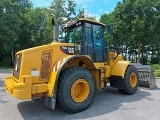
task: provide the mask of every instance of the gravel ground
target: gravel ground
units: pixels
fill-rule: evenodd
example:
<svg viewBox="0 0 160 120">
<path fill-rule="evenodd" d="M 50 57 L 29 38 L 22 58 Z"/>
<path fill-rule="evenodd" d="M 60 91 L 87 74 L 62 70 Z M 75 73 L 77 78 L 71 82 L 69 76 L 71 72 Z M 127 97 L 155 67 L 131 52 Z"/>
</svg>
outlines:
<svg viewBox="0 0 160 120">
<path fill-rule="evenodd" d="M 13 69 L 0 69 L 0 80 L 4 80 L 5 78 L 11 74 L 12 70 Z"/>
<path fill-rule="evenodd" d="M 0 120 L 54 120 L 66 120 L 75 119 L 96 120 L 149 120 L 160 120 L 160 113 L 159 115 L 160 107 L 160 79 L 157 79 L 157 88 L 153 90 L 151 90 L 144 88 L 139 88 L 135 94 L 133 95 L 124 95 L 119 93 L 118 90 L 110 87 L 108 87 L 106 91 L 101 92 L 97 92 L 94 100 L 91 106 L 86 110 L 82 112 L 75 114 L 69 114 L 65 112 L 58 107 L 54 110 L 49 109 L 41 102 L 34 103 L 30 101 L 22 101 L 12 97 L 6 93 L 3 84 L 5 77 L 11 74 L 11 70 L 0 70 Z"/>
</svg>

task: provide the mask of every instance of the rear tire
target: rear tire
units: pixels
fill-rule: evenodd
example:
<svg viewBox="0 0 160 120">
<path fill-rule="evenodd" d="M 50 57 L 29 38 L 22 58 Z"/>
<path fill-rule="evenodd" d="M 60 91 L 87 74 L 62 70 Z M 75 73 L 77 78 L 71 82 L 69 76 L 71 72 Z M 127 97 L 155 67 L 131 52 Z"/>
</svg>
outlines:
<svg viewBox="0 0 160 120">
<path fill-rule="evenodd" d="M 137 69 L 136 70 L 135 66 L 130 65 L 126 70 L 124 78 L 124 89 L 118 89 L 122 94 L 126 94 L 130 95 L 134 94 L 137 90 L 139 82 L 139 75 Z"/>
<path fill-rule="evenodd" d="M 60 76 L 57 91 L 57 102 L 60 107 L 64 110 L 70 113 L 75 113 L 80 112 L 88 108 L 91 104 L 94 98 L 95 94 L 95 82 L 91 74 L 87 69 L 80 67 L 71 67 L 61 72 Z"/>
</svg>

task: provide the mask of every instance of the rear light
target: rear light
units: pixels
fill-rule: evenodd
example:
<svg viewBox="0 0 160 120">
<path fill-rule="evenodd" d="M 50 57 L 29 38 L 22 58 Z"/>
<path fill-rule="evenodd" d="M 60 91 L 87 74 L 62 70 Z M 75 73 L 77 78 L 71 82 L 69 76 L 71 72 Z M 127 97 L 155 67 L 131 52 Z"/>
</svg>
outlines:
<svg viewBox="0 0 160 120">
<path fill-rule="evenodd" d="M 17 54 L 16 57 L 13 71 L 13 76 L 17 79 L 19 79 L 20 70 L 21 62 L 22 54 Z"/>
<path fill-rule="evenodd" d="M 22 82 L 25 83 L 25 78 L 24 79 L 23 77 Z"/>
</svg>

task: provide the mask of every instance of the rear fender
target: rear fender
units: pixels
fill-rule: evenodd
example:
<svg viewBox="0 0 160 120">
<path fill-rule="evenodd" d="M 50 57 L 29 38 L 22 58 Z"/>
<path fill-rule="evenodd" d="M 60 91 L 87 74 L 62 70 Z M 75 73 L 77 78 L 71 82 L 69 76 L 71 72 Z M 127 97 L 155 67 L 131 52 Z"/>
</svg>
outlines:
<svg viewBox="0 0 160 120">
<path fill-rule="evenodd" d="M 65 65 L 68 64 L 69 61 L 73 59 L 77 59 L 75 58 L 81 59 L 79 60 L 86 64 L 89 69 L 96 69 L 93 63 L 89 57 L 82 55 L 71 55 L 73 56 L 68 56 L 58 61 L 53 67 L 53 69 L 51 73 L 51 77 L 50 78 L 48 87 L 49 87 L 48 97 L 52 97 L 56 98 L 56 95 L 58 83 L 58 79 L 62 70 L 63 70 Z M 80 64 L 76 65 L 79 66 L 80 66 Z"/>
</svg>

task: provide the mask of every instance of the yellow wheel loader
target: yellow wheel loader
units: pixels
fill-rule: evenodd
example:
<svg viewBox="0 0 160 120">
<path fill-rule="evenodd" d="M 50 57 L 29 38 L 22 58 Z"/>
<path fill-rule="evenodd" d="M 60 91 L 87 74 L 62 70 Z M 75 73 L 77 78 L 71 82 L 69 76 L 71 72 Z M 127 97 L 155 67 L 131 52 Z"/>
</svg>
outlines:
<svg viewBox="0 0 160 120">
<path fill-rule="evenodd" d="M 107 84 L 118 89 L 121 93 L 131 95 L 137 91 L 138 85 L 146 87 L 150 87 L 151 89 L 156 87 L 155 78 L 152 70 L 150 66 L 146 66 L 128 61 L 124 61 L 121 55 L 119 55 L 114 52 L 106 52 L 104 36 L 104 32 L 106 25 L 102 23 L 94 21 L 85 18 L 81 18 L 75 22 L 71 22 L 64 27 L 64 39 L 58 40 L 58 25 L 53 19 L 54 29 L 54 40 L 51 44 L 45 45 L 23 50 L 17 52 L 12 76 L 7 77 L 5 80 L 5 88 L 8 93 L 14 97 L 22 100 L 26 100 L 30 99 L 34 101 L 39 99 L 44 98 L 44 102 L 46 106 L 54 110 L 56 105 L 58 105 L 64 110 L 70 113 L 75 113 L 80 112 L 88 108 L 91 104 L 94 98 L 96 90 L 103 90 Z"/>
</svg>

